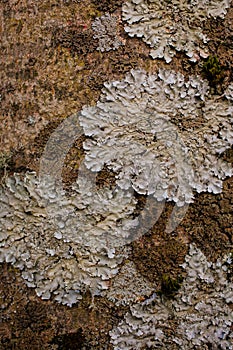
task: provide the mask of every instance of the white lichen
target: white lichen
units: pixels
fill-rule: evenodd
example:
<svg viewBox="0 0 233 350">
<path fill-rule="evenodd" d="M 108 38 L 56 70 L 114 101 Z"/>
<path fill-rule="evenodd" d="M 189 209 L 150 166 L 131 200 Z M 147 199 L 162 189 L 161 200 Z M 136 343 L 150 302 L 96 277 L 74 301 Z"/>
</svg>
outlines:
<svg viewBox="0 0 233 350">
<path fill-rule="evenodd" d="M 227 256 L 215 263 L 208 262 L 206 258 L 200 250 L 193 243 L 188 254 L 183 265 L 187 275 L 179 291 L 174 300 L 167 301 L 155 294 L 149 299 L 140 304 L 133 305 L 120 323 L 110 332 L 111 340 L 115 350 L 125 349 L 126 350 L 132 350 L 143 349 L 147 346 L 156 349 L 180 349 L 184 350 L 197 349 L 204 349 L 207 345 L 214 349 L 219 349 L 232 350 L 233 331 L 232 333 L 233 315 L 231 307 L 233 300 L 233 281 L 229 279 L 231 259 Z"/>
<path fill-rule="evenodd" d="M 152 195 L 159 201 L 172 200 L 179 206 L 193 201 L 193 191 L 218 193 L 222 191 L 222 182 L 225 177 L 233 175 L 231 166 L 221 160 L 219 155 L 233 144 L 233 107 L 230 100 L 231 95 L 227 94 L 219 98 L 209 95 L 207 82 L 198 77 L 191 77 L 186 81 L 183 75 L 174 71 L 160 70 L 158 74 L 151 75 L 141 70 L 131 70 L 122 81 L 116 81 L 105 83 L 100 100 L 95 107 L 85 107 L 81 112 L 80 123 L 83 127 L 85 135 L 92 137 L 83 143 L 86 154 L 85 159 L 86 166 L 93 171 L 100 171 L 105 165 L 116 173 L 117 183 L 122 189 L 128 189 L 132 186 L 135 191 L 141 194 Z"/>
<path fill-rule="evenodd" d="M 95 38 L 93 39 L 98 39 L 99 43 L 97 50 L 101 51 L 102 52 L 107 51 L 114 50 L 118 49 L 122 44 L 123 46 L 123 39 L 120 38 L 118 27 L 118 18 L 115 16 L 108 13 L 107 13 L 102 16 L 98 18 L 96 18 L 94 22 L 92 24 L 92 28 L 95 33 L 93 37 Z"/>
<path fill-rule="evenodd" d="M 0 189 L 0 262 L 7 261 L 22 270 L 22 275 L 28 286 L 36 288 L 36 293 L 44 299 L 49 299 L 53 293 L 57 301 L 67 305 L 71 305 L 81 298 L 82 293 L 89 289 L 93 295 L 99 294 L 108 287 L 108 281 L 118 272 L 118 266 L 128 254 L 128 248 L 121 245 L 121 239 L 124 239 L 137 224 L 137 219 L 133 219 L 132 215 L 135 207 L 135 201 L 130 193 L 116 188 L 114 191 L 108 188 L 98 189 L 93 188 L 93 184 L 86 176 L 79 177 L 73 188 L 72 194 L 67 195 L 48 178 L 39 180 L 34 173 L 26 173 L 23 179 L 17 174 L 7 179 Z M 118 248 L 113 245 L 114 239 L 119 242 Z"/>
<path fill-rule="evenodd" d="M 159 1 L 155 0 L 129 0 L 124 3 L 122 9 L 122 17 L 127 23 L 125 30 L 131 37 L 136 36 L 142 38 L 146 43 L 150 45 L 151 49 L 150 55 L 154 58 L 164 58 L 168 64 L 172 59 L 176 52 L 184 51 L 192 61 L 196 61 L 200 55 L 204 57 L 209 54 L 206 45 L 208 38 L 202 31 L 203 23 L 209 18 L 224 17 L 230 5 L 230 0 L 189 0 L 182 1 L 170 0 L 172 1 L 163 0 Z"/>
</svg>

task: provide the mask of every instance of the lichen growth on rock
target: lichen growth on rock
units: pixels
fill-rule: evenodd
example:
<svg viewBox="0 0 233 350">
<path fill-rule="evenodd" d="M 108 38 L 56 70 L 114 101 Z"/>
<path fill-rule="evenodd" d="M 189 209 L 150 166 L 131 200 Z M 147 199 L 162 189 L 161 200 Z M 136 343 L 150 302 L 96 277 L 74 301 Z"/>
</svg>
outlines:
<svg viewBox="0 0 233 350">
<path fill-rule="evenodd" d="M 118 29 L 118 18 L 115 16 L 108 13 L 106 13 L 106 14 L 100 17 L 95 19 L 95 20 L 92 24 L 92 29 L 95 31 L 94 38 L 99 40 L 99 44 L 97 48 L 97 50 L 98 50 L 102 52 L 107 51 L 114 50 L 118 49 L 122 44 L 123 46 L 123 41 L 120 37 Z"/>
<path fill-rule="evenodd" d="M 128 254 L 128 248 L 124 246 L 120 247 L 122 241 L 137 223 L 137 219 L 133 219 L 133 213 L 135 206 L 135 201 L 130 193 L 119 189 L 112 190 L 105 188 L 98 190 L 94 189 L 88 178 L 80 177 L 73 186 L 73 192 L 67 197 L 64 191 L 55 185 L 53 181 L 48 178 L 39 180 L 34 173 L 27 173 L 23 179 L 18 174 L 6 179 L 4 184 L 0 188 L 0 261 L 11 263 L 22 271 L 22 275 L 29 287 L 35 287 L 38 295 L 48 300 L 53 292 L 57 301 L 70 306 L 76 302 L 86 290 L 90 290 L 93 295 L 99 294 L 108 287 L 108 281 L 118 272 L 118 266 Z M 120 245 L 111 246 L 115 239 Z"/>
<path fill-rule="evenodd" d="M 114 302 L 117 306 L 122 305 L 130 305 L 134 303 L 140 302 L 148 297 L 154 292 L 155 286 L 139 273 L 136 268 L 134 263 L 131 261 L 125 263 L 122 267 L 120 271 L 112 280 L 109 289 L 105 291 L 103 295 L 107 297 L 109 300 Z"/>
<path fill-rule="evenodd" d="M 0 153 L 0 171 L 5 170 L 8 166 L 11 160 L 12 156 L 12 152 L 4 152 Z"/>
<path fill-rule="evenodd" d="M 233 335 L 232 329 L 233 319 L 232 309 L 228 306 L 233 303 L 233 281 L 228 279 L 228 274 L 232 260 L 230 256 L 226 256 L 222 259 L 214 263 L 208 262 L 206 258 L 200 250 L 193 244 L 191 244 L 189 253 L 186 257 L 185 262 L 183 265 L 187 275 L 178 293 L 175 297 L 173 301 L 167 302 L 155 294 L 150 298 L 140 304 L 132 305 L 129 312 L 125 315 L 124 319 L 110 332 L 111 340 L 115 350 L 123 349 L 128 350 L 144 349 L 146 346 L 155 349 L 182 349 L 187 350 L 192 349 L 203 348 L 207 344 L 213 348 L 217 347 L 221 349 L 229 350 L 233 349 L 232 343 Z"/>
<path fill-rule="evenodd" d="M 172 0 L 168 1 L 164 0 L 160 1 L 154 0 L 128 0 L 123 4 L 122 11 L 123 20 L 128 21 L 125 27 L 125 31 L 131 36 L 141 37 L 146 43 L 150 45 L 151 49 L 150 55 L 154 58 L 164 58 L 168 64 L 172 59 L 176 52 L 184 51 L 192 61 L 196 61 L 200 55 L 205 57 L 209 54 L 205 44 L 209 41 L 207 37 L 202 30 L 203 22 L 209 18 L 224 17 L 230 5 L 229 0 L 199 0 L 183 1 L 181 2 Z"/>
<path fill-rule="evenodd" d="M 233 107 L 230 103 L 231 92 L 219 98 L 208 94 L 209 88 L 207 82 L 198 77 L 191 76 L 187 82 L 182 74 L 167 70 L 159 70 L 158 74 L 148 74 L 141 70 L 131 70 L 123 80 L 105 83 L 100 100 L 95 107 L 86 107 L 81 111 L 80 122 L 83 127 L 85 134 L 91 138 L 83 143 L 86 154 L 85 161 L 88 168 L 94 171 L 99 171 L 105 166 L 117 173 L 117 184 L 123 189 L 128 189 L 132 186 L 135 191 L 141 194 L 153 195 L 158 201 L 173 200 L 178 206 L 182 206 L 193 201 L 193 191 L 218 193 L 222 192 L 222 180 L 227 176 L 232 176 L 231 166 L 221 160 L 218 155 L 233 145 Z"/>
<path fill-rule="evenodd" d="M 228 86 L 224 94 L 227 99 L 232 102 L 233 102 L 233 82 L 231 82 Z"/>
</svg>

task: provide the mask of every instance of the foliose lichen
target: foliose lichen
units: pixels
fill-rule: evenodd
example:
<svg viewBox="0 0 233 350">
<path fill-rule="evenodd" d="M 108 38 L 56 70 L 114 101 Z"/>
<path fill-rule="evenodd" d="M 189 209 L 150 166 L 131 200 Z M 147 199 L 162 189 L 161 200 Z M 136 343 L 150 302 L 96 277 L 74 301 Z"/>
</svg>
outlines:
<svg viewBox="0 0 233 350">
<path fill-rule="evenodd" d="M 127 23 L 125 30 L 131 37 L 136 36 L 142 38 L 146 43 L 150 45 L 151 49 L 150 55 L 154 58 L 164 58 L 168 64 L 172 59 L 176 52 L 183 51 L 187 54 L 191 61 L 196 61 L 200 56 L 204 57 L 208 56 L 208 50 L 206 46 L 209 38 L 202 32 L 203 23 L 209 18 L 224 17 L 230 5 L 230 1 L 226 0 L 192 0 L 190 1 L 186 0 L 181 2 L 173 0 L 170 1 L 164 0 L 159 1 L 155 0 L 127 0 L 122 7 L 122 17 Z"/>
<path fill-rule="evenodd" d="M 108 281 L 118 272 L 118 266 L 128 254 L 128 247 L 107 244 L 116 240 L 120 242 L 128 234 L 131 228 L 137 225 L 137 219 L 133 219 L 132 214 L 135 207 L 135 201 L 130 193 L 119 189 L 111 190 L 107 188 L 96 190 L 86 176 L 82 176 L 74 183 L 72 193 L 67 197 L 65 191 L 56 186 L 50 178 L 38 179 L 35 173 L 27 172 L 23 178 L 18 174 L 7 178 L 0 188 L 0 262 L 9 262 L 19 269 L 28 286 L 36 288 L 36 293 L 44 299 L 49 299 L 52 293 L 57 301 L 70 306 L 83 297 L 82 293 L 88 290 L 94 295 L 99 294 L 108 287 Z"/>
<path fill-rule="evenodd" d="M 91 138 L 84 142 L 85 156 L 85 163 L 88 168 L 94 171 L 100 171 L 105 165 L 116 173 L 117 183 L 122 189 L 128 189 L 132 187 L 137 193 L 151 195 L 159 201 L 172 200 L 179 206 L 192 202 L 194 197 L 193 191 L 218 193 L 222 192 L 222 181 L 227 176 L 232 176 L 232 167 L 218 156 L 233 144 L 233 107 L 231 103 L 232 95 L 230 88 L 221 98 L 208 94 L 209 90 L 208 83 L 200 78 L 192 76 L 186 81 L 182 74 L 173 71 L 160 69 L 158 74 L 148 74 L 142 70 L 131 70 L 123 80 L 105 83 L 100 100 L 94 107 L 86 107 L 81 111 L 80 122 L 86 135 Z"/>
<path fill-rule="evenodd" d="M 139 304 L 132 305 L 129 312 L 125 316 L 123 320 L 110 332 L 111 340 L 115 350 L 125 349 L 130 350 L 143 349 L 147 347 L 155 349 L 184 349 L 184 350 L 205 348 L 207 345 L 214 349 L 216 348 L 228 350 L 233 349 L 232 343 L 233 335 L 232 329 L 233 317 L 231 306 L 233 301 L 233 285 L 232 276 L 229 281 L 228 273 L 233 260 L 230 256 L 226 256 L 222 259 L 217 260 L 215 263 L 209 262 L 200 250 L 193 244 L 191 244 L 189 253 L 186 257 L 183 267 L 187 275 L 178 293 L 173 300 L 168 302 L 156 294 L 154 294 L 148 299 Z"/>
</svg>

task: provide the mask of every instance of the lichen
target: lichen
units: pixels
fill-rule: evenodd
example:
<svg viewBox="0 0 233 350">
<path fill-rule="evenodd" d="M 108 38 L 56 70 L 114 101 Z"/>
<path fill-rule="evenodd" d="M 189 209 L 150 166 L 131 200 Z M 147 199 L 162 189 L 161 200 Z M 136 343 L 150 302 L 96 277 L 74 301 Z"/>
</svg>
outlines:
<svg viewBox="0 0 233 350">
<path fill-rule="evenodd" d="M 108 13 L 106 13 L 106 14 L 100 17 L 95 19 L 95 20 L 92 24 L 92 29 L 95 31 L 94 38 L 99 40 L 99 44 L 97 48 L 98 50 L 102 52 L 107 51 L 114 50 L 118 49 L 122 44 L 123 46 L 123 39 L 120 38 L 118 27 L 118 18 L 115 16 Z"/>
<path fill-rule="evenodd" d="M 222 180 L 227 176 L 232 176 L 232 167 L 221 160 L 219 155 L 233 144 L 233 108 L 230 102 L 232 93 L 225 94 L 220 99 L 208 94 L 209 88 L 207 82 L 198 77 L 191 76 L 186 82 L 182 74 L 167 70 L 159 70 L 158 74 L 148 74 L 141 70 L 131 70 L 123 80 L 105 83 L 100 100 L 95 107 L 85 107 L 81 112 L 80 121 L 86 135 L 91 138 L 84 142 L 85 156 L 85 162 L 88 168 L 94 171 L 100 171 L 105 165 L 116 173 L 117 183 L 122 189 L 128 189 L 132 187 L 137 193 L 151 195 L 159 201 L 172 200 L 180 207 L 193 201 L 193 191 L 218 193 L 222 192 Z"/>
<path fill-rule="evenodd" d="M 153 58 L 164 58 L 168 64 L 177 52 L 184 51 L 191 61 L 196 61 L 200 55 L 204 57 L 208 56 L 208 50 L 205 45 L 208 41 L 208 37 L 203 33 L 202 28 L 204 22 L 209 18 L 224 17 L 230 5 L 229 0 L 198 0 L 200 1 L 192 0 L 190 1 L 186 0 L 181 2 L 173 0 L 169 1 L 164 0 L 160 1 L 154 0 L 129 0 L 124 3 L 122 9 L 122 17 L 127 23 L 125 30 L 131 37 L 135 36 L 140 37 L 152 48 L 150 53 Z"/>
<path fill-rule="evenodd" d="M 12 152 L 3 152 L 1 153 L 0 154 L 0 171 L 4 170 L 8 167 L 12 157 Z"/>
<path fill-rule="evenodd" d="M 227 88 L 224 94 L 227 99 L 232 102 L 233 100 L 233 83 L 230 83 Z"/>
<path fill-rule="evenodd" d="M 72 194 L 67 197 L 65 191 L 56 186 L 52 180 L 48 177 L 39 180 L 35 173 L 26 173 L 23 180 L 18 173 L 6 179 L 0 189 L 0 262 L 5 261 L 14 265 L 22 271 L 22 275 L 28 286 L 36 288 L 36 293 L 44 299 L 49 299 L 53 293 L 57 301 L 70 306 L 83 297 L 82 293 L 89 289 L 93 295 L 99 294 L 108 287 L 108 281 L 118 272 L 118 266 L 128 254 L 128 247 L 121 246 L 121 239 L 128 235 L 131 229 L 137 224 L 137 220 L 132 217 L 135 206 L 135 201 L 130 193 L 119 189 L 111 190 L 107 188 L 96 190 L 85 176 L 81 176 L 73 186 Z M 114 244 L 114 239 L 120 245 Z"/>
<path fill-rule="evenodd" d="M 204 349 L 206 345 L 216 348 L 229 350 L 233 349 L 232 343 L 233 335 L 232 329 L 233 319 L 233 315 L 230 305 L 233 301 L 233 281 L 228 279 L 228 274 L 232 260 L 230 256 L 226 256 L 214 263 L 208 262 L 206 258 L 198 248 L 193 244 L 191 244 L 189 253 L 186 257 L 183 267 L 187 274 L 185 279 L 174 300 L 168 302 L 156 294 L 154 294 L 148 299 L 138 304 L 132 305 L 129 312 L 125 316 L 123 320 L 110 332 L 111 342 L 116 350 L 122 349 L 129 350 L 144 349 L 146 346 L 155 349 L 182 349 L 187 350 L 200 348 Z"/>
<path fill-rule="evenodd" d="M 147 298 L 154 292 L 155 286 L 140 274 L 137 270 L 134 263 L 131 261 L 127 261 L 122 267 L 120 271 L 112 280 L 109 289 L 105 291 L 103 295 L 105 296 L 117 306 L 122 305 L 130 305 L 141 301 Z"/>
</svg>

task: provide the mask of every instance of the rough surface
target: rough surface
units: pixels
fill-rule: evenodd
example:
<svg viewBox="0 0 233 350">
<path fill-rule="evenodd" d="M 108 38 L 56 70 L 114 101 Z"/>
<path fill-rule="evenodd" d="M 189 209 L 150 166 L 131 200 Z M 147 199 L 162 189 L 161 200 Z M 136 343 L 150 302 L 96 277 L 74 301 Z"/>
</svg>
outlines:
<svg viewBox="0 0 233 350">
<path fill-rule="evenodd" d="M 92 1 L 95 5 L 99 11 L 108 12 L 113 12 L 118 8 L 121 6 L 124 1 L 125 0 L 102 0 L 101 2 L 98 0 L 92 0 Z"/>
<path fill-rule="evenodd" d="M 19 175 L 6 179 L 6 183 L 0 188 L 0 203 L 1 213 L 0 228 L 1 236 L 0 256 L 1 262 L 11 263 L 22 271 L 22 276 L 30 287 L 35 287 L 38 295 L 48 300 L 53 292 L 57 301 L 70 306 L 76 302 L 86 290 L 90 290 L 93 295 L 98 295 L 103 290 L 108 288 L 108 280 L 117 273 L 119 265 L 127 254 L 127 248 L 121 247 L 121 241 L 138 222 L 130 217 L 134 209 L 134 200 L 130 194 L 120 190 L 100 190 L 96 192 L 86 178 L 82 177 L 73 188 L 74 193 L 68 199 L 63 191 L 59 190 L 47 177 L 44 181 L 39 181 L 33 173 L 27 173 L 22 181 Z M 114 239 L 120 243 L 112 246 Z"/>
<path fill-rule="evenodd" d="M 137 270 L 134 263 L 131 261 L 127 261 L 122 267 L 118 274 L 114 278 L 111 283 L 111 285 L 107 291 L 104 294 L 109 300 L 114 302 L 117 306 L 122 305 L 130 305 L 133 303 L 141 301 L 152 294 L 155 288 L 155 286 L 140 274 Z"/>
<path fill-rule="evenodd" d="M 233 334 L 232 330 L 233 316 L 231 307 L 233 300 L 233 283 L 231 273 L 232 255 L 226 256 L 215 263 L 208 262 L 203 253 L 192 244 L 188 254 L 183 265 L 187 275 L 178 293 L 173 301 L 166 300 L 154 294 L 148 299 L 139 304 L 131 306 L 130 311 L 120 323 L 110 333 L 114 349 L 144 349 L 146 346 L 154 349 L 182 349 L 186 350 L 190 349 L 203 348 L 208 345 L 212 348 L 227 349 L 232 349 L 232 342 Z"/>
<path fill-rule="evenodd" d="M 124 20 L 128 23 L 125 27 L 125 31 L 131 36 L 141 37 L 146 43 L 150 45 L 151 49 L 150 55 L 154 58 L 164 58 L 167 63 L 171 61 L 176 52 L 184 51 L 192 61 L 196 61 L 200 56 L 204 57 L 208 56 L 208 38 L 202 31 L 202 23 L 210 17 L 214 18 L 218 17 L 223 18 L 230 6 L 230 1 L 226 0 L 221 0 L 197 1 L 193 0 L 189 1 L 168 1 L 164 0 L 160 1 L 154 0 L 131 0 L 124 3 L 122 9 L 122 15 Z"/>
<path fill-rule="evenodd" d="M 220 98 L 208 95 L 208 83 L 197 77 L 191 77 L 187 82 L 180 73 L 167 70 L 159 70 L 158 74 L 150 75 L 141 70 L 131 70 L 123 80 L 106 83 L 99 101 L 95 107 L 84 108 L 81 112 L 80 121 L 86 135 L 92 138 L 83 143 L 86 154 L 85 160 L 87 167 L 94 171 L 100 171 L 105 165 L 117 173 L 117 184 L 124 189 L 133 188 L 137 193 L 152 195 L 159 201 L 166 199 L 175 201 L 179 207 L 193 201 L 193 188 L 199 193 L 205 191 L 216 193 L 222 192 L 222 179 L 232 174 L 231 166 L 219 159 L 219 155 L 233 144 L 232 124 L 233 120 L 233 107 L 230 101 L 232 94 L 229 87 L 227 94 Z"/>
<path fill-rule="evenodd" d="M 0 348 L 5 350 L 16 349 L 29 350 L 33 349 L 38 350 L 75 350 L 80 349 L 84 350 L 91 349 L 112 349 L 105 344 L 109 343 L 108 332 L 116 321 L 121 316 L 119 311 L 103 299 L 96 297 L 95 303 L 95 307 L 90 307 L 92 302 L 91 296 L 87 294 L 79 303 L 71 308 L 54 302 L 49 300 L 46 301 L 36 296 L 35 291 L 31 288 L 27 287 L 19 272 L 9 264 L 0 264 L 1 277 L 0 284 L 1 316 L 0 339 Z M 98 322 L 98 327 L 95 326 Z"/>
<path fill-rule="evenodd" d="M 46 143 L 56 127 L 67 117 L 80 110 L 86 105 L 95 106 L 105 82 L 120 81 L 130 69 L 144 69 L 151 74 L 157 73 L 159 68 L 174 69 L 185 76 L 186 81 L 193 75 L 201 75 L 203 65 L 208 59 L 197 58 L 196 62 L 190 61 L 190 57 L 170 47 L 176 53 L 169 65 L 162 59 L 152 59 L 149 54 L 150 48 L 140 37 L 131 37 L 126 33 L 120 20 L 117 25 L 125 44 L 116 50 L 102 52 L 96 50 L 99 41 L 93 38 L 92 24 L 96 17 L 104 16 L 106 11 L 120 18 L 123 0 L 2 0 L 0 4 L 0 64 L 0 182 L 5 184 L 5 178 L 20 172 L 22 180 L 26 171 L 38 171 L 38 164 Z M 112 350 L 108 333 L 110 329 L 122 320 L 129 307 L 121 304 L 117 306 L 105 297 L 99 296 L 93 297 L 89 292 L 82 294 L 82 300 L 70 307 L 63 305 L 52 300 L 43 300 L 36 295 L 34 288 L 27 287 L 20 271 L 11 264 L 1 263 L 0 268 L 0 348 L 5 350 L 79 350 Z M 232 251 L 233 223 L 233 177 L 223 181 L 223 190 L 220 194 L 204 193 L 198 194 L 179 226 L 172 235 L 165 233 L 166 222 L 173 205 L 166 202 L 165 210 L 160 219 L 149 233 L 133 243 L 132 252 L 128 258 L 136 270 L 137 281 L 150 281 L 160 289 L 161 274 L 166 274 L 174 278 L 183 271 L 179 265 L 183 263 L 189 244 L 195 242 L 205 255 L 208 261 L 215 261 Z M 209 40 L 203 47 L 204 51 L 216 56 L 221 66 L 223 80 L 214 88 L 219 98 L 232 80 L 233 48 L 232 44 L 233 22 L 233 9 L 232 4 L 223 18 L 212 16 L 201 22 L 201 30 Z M 84 135 L 73 146 L 67 155 L 63 170 L 63 181 L 68 191 L 79 174 L 78 169 L 84 153 L 82 143 L 85 139 Z M 115 175 L 105 167 L 98 175 L 97 180 L 102 187 L 111 182 Z M 233 148 L 223 152 L 220 158 L 233 164 Z M 173 342 L 165 347 L 166 350 L 180 350 L 180 346 Z M 117 275 L 108 281 L 109 288 L 117 286 Z M 145 197 L 140 195 L 137 210 L 142 210 Z M 208 344 L 195 347 L 200 350 L 215 347 Z M 144 287 L 137 303 L 145 299 Z M 194 51 L 199 56 L 200 42 Z M 125 300 L 131 296 L 120 291 Z M 133 281 L 129 276 L 125 275 L 125 281 Z M 130 289 L 137 294 L 141 288 Z M 191 121 L 186 121 L 189 127 L 193 126 Z M 200 24 L 195 19 L 195 29 Z M 120 302 L 120 296 L 115 302 Z"/>
<path fill-rule="evenodd" d="M 111 15 L 107 12 L 106 14 L 95 20 L 92 24 L 92 28 L 94 31 L 94 39 L 98 39 L 99 43 L 97 49 L 102 52 L 107 51 L 113 50 L 117 50 L 122 44 L 123 46 L 123 39 L 120 38 L 119 33 L 118 24 L 117 26 L 119 19 L 115 16 Z"/>
</svg>

